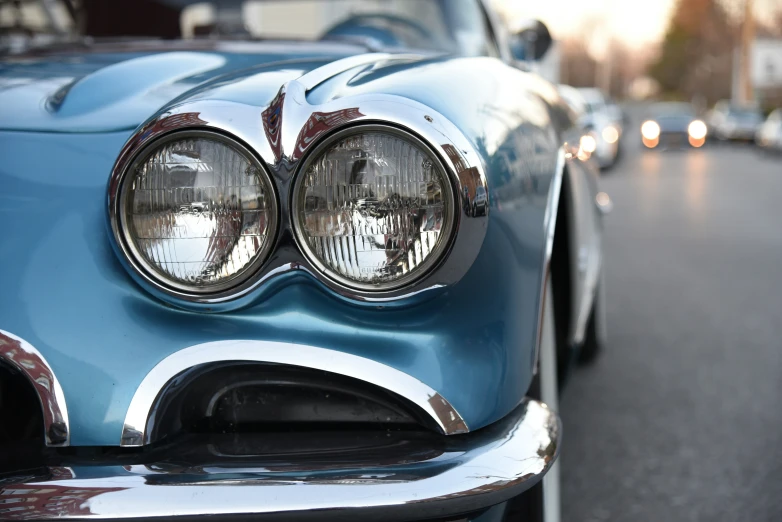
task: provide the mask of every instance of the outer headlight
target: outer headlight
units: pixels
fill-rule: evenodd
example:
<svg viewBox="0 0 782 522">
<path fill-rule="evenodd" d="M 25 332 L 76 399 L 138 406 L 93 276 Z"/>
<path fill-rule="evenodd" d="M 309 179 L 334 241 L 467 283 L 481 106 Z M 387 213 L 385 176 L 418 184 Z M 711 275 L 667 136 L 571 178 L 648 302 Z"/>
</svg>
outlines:
<svg viewBox="0 0 782 522">
<path fill-rule="evenodd" d="M 124 173 L 117 198 L 118 210 L 115 216 L 117 230 L 134 267 L 153 283 L 188 294 L 209 294 L 228 290 L 247 280 L 265 260 L 276 231 L 278 216 L 276 201 L 271 182 L 263 167 L 247 149 L 235 141 L 220 134 L 206 131 L 178 131 L 155 141 L 139 153 Z"/>
<path fill-rule="evenodd" d="M 450 181 L 442 164 L 426 145 L 410 134 L 385 126 L 362 126 L 338 133 L 316 148 L 303 165 L 297 177 L 293 192 L 293 223 L 299 243 L 307 256 L 324 274 L 343 285 L 361 290 L 380 291 L 396 289 L 412 282 L 430 271 L 447 250 L 454 224 L 455 202 Z"/>
<path fill-rule="evenodd" d="M 591 154 L 595 152 L 597 148 L 597 141 L 592 133 L 583 135 L 580 139 L 580 149 L 588 154 Z"/>
</svg>

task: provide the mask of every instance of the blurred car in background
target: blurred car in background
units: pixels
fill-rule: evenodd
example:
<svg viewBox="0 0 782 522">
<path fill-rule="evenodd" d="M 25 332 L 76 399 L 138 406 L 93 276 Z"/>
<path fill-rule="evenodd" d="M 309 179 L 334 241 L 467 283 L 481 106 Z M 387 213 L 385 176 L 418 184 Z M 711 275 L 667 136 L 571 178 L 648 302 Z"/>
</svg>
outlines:
<svg viewBox="0 0 782 522">
<path fill-rule="evenodd" d="M 696 112 L 691 104 L 667 102 L 654 104 L 650 108 L 647 117 L 641 127 L 642 142 L 645 147 L 650 149 L 661 148 L 680 148 L 688 146 L 699 148 L 705 144 L 708 131 L 706 123 L 697 118 Z"/>
<path fill-rule="evenodd" d="M 613 102 L 609 103 L 602 91 L 596 88 L 579 88 L 578 92 L 586 102 L 587 121 L 595 132 L 597 147 L 595 153 L 598 163 L 601 169 L 609 168 L 615 164 L 621 153 L 621 138 L 623 129 L 622 122 L 622 114 Z"/>
<path fill-rule="evenodd" d="M 579 124 L 584 133 L 581 140 L 581 152 L 590 155 L 601 169 L 608 169 L 615 164 L 620 154 L 620 147 L 622 132 L 622 114 L 618 107 L 607 104 L 606 99 L 599 89 L 587 88 L 576 88 L 566 85 L 559 85 L 560 94 L 571 107 L 578 116 Z"/>
<path fill-rule="evenodd" d="M 754 140 L 759 129 L 763 122 L 763 118 L 759 109 L 755 107 L 738 106 L 726 100 L 717 103 L 714 108 L 708 115 L 707 120 L 710 131 L 710 136 L 720 141 L 747 141 Z"/>
<path fill-rule="evenodd" d="M 562 99 L 570 109 L 572 114 L 572 118 L 576 123 L 576 127 L 578 135 L 578 146 L 577 155 L 581 160 L 586 162 L 590 160 L 597 147 L 597 140 L 594 132 L 588 124 L 587 119 L 587 109 L 585 101 L 576 88 L 566 85 L 559 85 L 558 89 Z M 594 162 L 591 163 L 596 166 Z"/>
<path fill-rule="evenodd" d="M 756 144 L 764 149 L 782 152 L 782 109 L 775 109 L 768 117 L 758 131 L 756 137 Z"/>
</svg>

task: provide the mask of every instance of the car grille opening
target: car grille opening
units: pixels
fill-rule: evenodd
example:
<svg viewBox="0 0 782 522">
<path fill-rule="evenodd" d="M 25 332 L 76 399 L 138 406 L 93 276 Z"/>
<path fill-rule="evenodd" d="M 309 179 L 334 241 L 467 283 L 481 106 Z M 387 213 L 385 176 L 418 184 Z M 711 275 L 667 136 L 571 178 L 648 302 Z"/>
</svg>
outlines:
<svg viewBox="0 0 782 522">
<path fill-rule="evenodd" d="M 252 363 L 223 363 L 218 365 L 205 365 L 188 370 L 171 381 L 161 392 L 148 422 L 150 442 L 156 442 L 177 434 L 200 434 L 289 432 L 362 430 L 413 429 L 440 432 L 433 420 L 420 409 L 392 392 L 359 380 L 323 371 L 283 365 Z"/>
<path fill-rule="evenodd" d="M 43 415 L 39 399 L 32 385 L 23 374 L 12 367 L 0 364 L 0 448 L 0 474 L 12 471 L 35 468 L 43 464 L 43 451 L 45 447 Z"/>
</svg>

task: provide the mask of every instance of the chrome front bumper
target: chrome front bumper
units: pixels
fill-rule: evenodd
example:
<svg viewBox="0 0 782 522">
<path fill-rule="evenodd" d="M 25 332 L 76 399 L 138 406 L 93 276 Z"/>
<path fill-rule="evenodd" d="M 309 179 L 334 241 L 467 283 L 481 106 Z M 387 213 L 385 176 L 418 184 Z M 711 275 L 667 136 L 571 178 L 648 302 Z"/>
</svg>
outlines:
<svg viewBox="0 0 782 522">
<path fill-rule="evenodd" d="M 197 451 L 181 451 L 182 444 L 157 451 L 119 457 L 118 464 L 68 462 L 65 456 L 61 464 L 24 477 L 0 478 L 0 520 L 62 519 L 102 519 L 127 520 L 169 516 L 181 520 L 209 515 L 234 520 L 236 516 L 283 518 L 287 520 L 328 519 L 342 520 L 348 516 L 374 520 L 416 520 L 475 512 L 517 496 L 538 482 L 557 458 L 561 429 L 557 415 L 540 402 L 527 400 L 503 420 L 467 435 L 401 438 L 389 432 L 376 433 L 372 443 L 346 443 L 343 436 L 339 448 L 326 449 L 332 435 L 294 434 L 309 443 L 309 450 L 282 451 L 263 444 L 223 446 L 220 442 L 199 445 Z M 317 436 L 317 449 L 310 443 Z"/>
</svg>

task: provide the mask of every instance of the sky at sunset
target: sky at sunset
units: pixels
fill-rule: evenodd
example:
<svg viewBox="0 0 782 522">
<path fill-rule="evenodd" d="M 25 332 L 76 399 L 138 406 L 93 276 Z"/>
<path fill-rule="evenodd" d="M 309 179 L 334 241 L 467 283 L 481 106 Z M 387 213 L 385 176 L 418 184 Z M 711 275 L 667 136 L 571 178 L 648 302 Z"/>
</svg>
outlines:
<svg viewBox="0 0 782 522">
<path fill-rule="evenodd" d="M 496 7 L 510 16 L 510 20 L 536 18 L 547 24 L 557 38 L 565 37 L 569 34 L 582 32 L 590 24 L 603 24 L 608 33 L 634 47 L 643 47 L 647 44 L 658 40 L 664 35 L 675 0 L 492 0 Z M 756 16 L 761 21 L 773 11 L 782 10 L 782 0 L 755 0 Z M 741 0 L 723 0 L 736 8 L 743 4 Z"/>
</svg>

